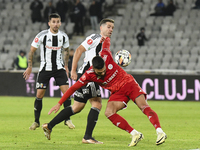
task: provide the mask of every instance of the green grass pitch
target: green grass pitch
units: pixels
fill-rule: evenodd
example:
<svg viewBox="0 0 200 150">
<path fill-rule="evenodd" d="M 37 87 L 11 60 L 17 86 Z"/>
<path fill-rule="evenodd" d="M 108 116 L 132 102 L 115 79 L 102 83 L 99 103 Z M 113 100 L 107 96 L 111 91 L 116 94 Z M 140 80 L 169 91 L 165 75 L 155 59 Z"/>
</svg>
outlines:
<svg viewBox="0 0 200 150">
<path fill-rule="evenodd" d="M 134 147 L 128 147 L 128 145 L 131 140 L 130 135 L 126 132 L 116 127 L 105 117 L 104 113 L 107 101 L 108 100 L 103 100 L 103 105 L 102 110 L 99 116 L 99 120 L 93 133 L 93 136 L 98 140 L 105 143 L 101 145 L 82 144 L 81 141 L 85 131 L 87 116 L 91 106 L 88 102 L 83 111 L 71 117 L 72 120 L 76 127 L 73 131 L 69 129 L 61 123 L 54 127 L 50 141 L 45 138 L 41 127 L 33 131 L 29 130 L 29 126 L 33 123 L 33 109 L 34 97 L 18 97 L 0 96 L 0 150 L 28 150 L 26 149 L 35 150 L 79 150 L 128 150 L 132 149 L 139 150 L 181 150 L 200 149 L 200 102 L 174 101 L 148 101 L 148 102 L 152 109 L 156 111 L 160 119 L 161 126 L 166 133 L 168 137 L 164 144 L 157 146 L 155 144 L 157 136 L 154 128 L 147 118 L 137 107 L 131 100 L 129 103 L 127 109 L 119 111 L 119 114 L 125 118 L 129 123 L 133 127 L 144 134 L 144 139 Z M 56 114 L 47 115 L 48 111 L 58 102 L 59 98 L 53 98 L 45 97 L 43 100 L 43 108 L 40 120 L 42 124 L 50 121 Z"/>
</svg>

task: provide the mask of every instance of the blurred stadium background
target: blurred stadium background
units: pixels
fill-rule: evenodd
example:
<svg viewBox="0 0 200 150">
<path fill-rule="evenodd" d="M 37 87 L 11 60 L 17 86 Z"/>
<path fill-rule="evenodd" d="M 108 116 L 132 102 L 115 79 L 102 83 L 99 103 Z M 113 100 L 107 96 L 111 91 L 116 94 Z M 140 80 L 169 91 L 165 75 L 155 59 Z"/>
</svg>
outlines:
<svg viewBox="0 0 200 150">
<path fill-rule="evenodd" d="M 154 12 L 154 8 L 158 0 L 143 0 L 143 2 L 139 0 L 105 0 L 102 6 L 104 19 L 107 17 L 115 20 L 115 26 L 111 41 L 111 49 L 114 55 L 119 49 L 126 49 L 130 51 L 132 55 L 132 63 L 124 69 L 130 73 L 138 73 L 142 75 L 151 74 L 190 75 L 195 76 L 199 74 L 200 68 L 200 53 L 199 49 L 200 43 L 200 19 L 196 19 L 200 17 L 200 10 L 194 9 L 190 9 L 194 6 L 195 0 L 174 0 L 175 5 L 177 6 L 177 10 L 175 11 L 174 16 L 161 17 L 149 16 L 150 13 Z M 16 72 L 13 62 L 21 49 L 29 53 L 30 45 L 35 36 L 39 31 L 47 28 L 46 23 L 32 23 L 30 15 L 31 16 L 30 4 L 33 0 L 0 0 L 0 25 L 0 72 Z M 73 35 L 73 31 L 74 23 L 70 22 L 69 16 L 66 14 L 67 22 L 62 23 L 61 30 L 64 30 L 70 36 L 70 47 L 76 49 L 81 42 L 85 39 L 85 37 L 95 32 L 91 28 L 89 21 L 89 12 L 88 12 L 90 0 L 81 0 L 87 10 L 84 20 L 85 28 L 85 35 L 81 36 Z M 150 39 L 145 44 L 145 46 L 139 47 L 137 44 L 136 35 L 139 31 L 141 27 L 145 27 L 146 31 L 146 36 Z M 34 62 L 34 67 L 33 71 L 37 72 L 39 64 L 39 51 L 37 51 Z M 43 0 L 44 9 L 49 0 Z M 162 0 L 167 6 L 168 0 Z M 58 0 L 54 0 L 53 2 L 54 6 Z M 83 63 L 80 60 L 79 65 Z M 83 61 L 84 55 L 81 58 Z"/>
</svg>

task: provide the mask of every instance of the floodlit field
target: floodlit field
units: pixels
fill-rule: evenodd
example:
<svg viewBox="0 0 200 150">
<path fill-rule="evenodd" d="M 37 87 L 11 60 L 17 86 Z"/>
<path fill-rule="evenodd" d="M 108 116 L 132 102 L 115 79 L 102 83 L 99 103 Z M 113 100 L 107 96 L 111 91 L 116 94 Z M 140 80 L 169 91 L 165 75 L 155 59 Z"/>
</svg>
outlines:
<svg viewBox="0 0 200 150">
<path fill-rule="evenodd" d="M 161 125 L 168 137 L 165 143 L 159 146 L 155 146 L 156 138 L 156 133 L 154 128 L 146 117 L 131 100 L 128 107 L 128 108 L 119 112 L 134 128 L 144 134 L 144 139 L 135 147 L 128 148 L 128 145 L 131 140 L 130 135 L 126 132 L 114 126 L 104 115 L 107 100 L 103 100 L 103 107 L 99 117 L 99 120 L 93 134 L 96 139 L 105 143 L 102 145 L 96 145 L 82 144 L 81 141 L 85 131 L 87 116 L 91 105 L 88 103 L 82 112 L 71 117 L 72 121 L 76 125 L 76 129 L 72 130 L 69 129 L 62 123 L 54 127 L 50 141 L 45 138 L 41 127 L 33 131 L 29 130 L 29 126 L 33 123 L 33 109 L 34 97 L 4 97 L 0 96 L 0 150 L 27 149 L 34 150 L 57 150 L 61 149 L 74 150 L 124 150 L 128 149 L 143 150 L 179 150 L 200 149 L 200 102 L 164 101 L 149 101 L 149 105 L 156 111 L 160 119 Z M 48 115 L 48 110 L 58 102 L 59 98 L 49 98 L 45 97 L 43 101 L 43 109 L 41 117 L 41 124 L 48 122 L 56 115 L 54 114 Z"/>
</svg>

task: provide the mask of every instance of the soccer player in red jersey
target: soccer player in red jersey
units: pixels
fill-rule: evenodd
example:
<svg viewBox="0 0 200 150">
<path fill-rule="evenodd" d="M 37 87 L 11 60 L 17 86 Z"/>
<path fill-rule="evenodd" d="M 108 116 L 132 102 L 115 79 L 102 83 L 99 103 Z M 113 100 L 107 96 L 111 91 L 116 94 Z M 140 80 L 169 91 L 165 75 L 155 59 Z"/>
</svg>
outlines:
<svg viewBox="0 0 200 150">
<path fill-rule="evenodd" d="M 149 119 L 149 120 L 155 128 L 157 133 L 157 137 L 156 144 L 158 145 L 164 143 L 167 136 L 161 128 L 158 116 L 155 111 L 151 109 L 146 100 L 146 94 L 141 88 L 135 80 L 132 75 L 128 74 L 120 67 L 115 63 L 112 57 L 110 50 L 110 38 L 103 39 L 103 37 L 100 43 L 104 40 L 102 50 L 99 54 L 101 55 L 93 58 L 92 65 L 74 85 L 68 89 L 58 103 L 58 104 L 53 107 L 49 112 L 50 115 L 53 111 L 57 112 L 64 101 L 66 101 L 69 96 L 73 94 L 74 91 L 85 85 L 89 82 L 95 82 L 102 87 L 111 91 L 111 95 L 108 101 L 105 113 L 106 117 L 116 126 L 124 130 L 132 135 L 132 140 L 129 146 L 135 146 L 140 141 L 144 138 L 142 133 L 139 132 L 129 125 L 127 121 L 121 116 L 117 114 L 118 111 L 126 107 L 130 99 L 134 102 Z M 50 134 L 54 126 L 59 123 L 63 120 L 69 115 L 73 115 L 73 105 L 72 108 L 68 108 L 70 111 L 61 111 L 52 121 L 47 124 L 43 124 L 43 129 L 47 138 L 50 139 Z"/>
</svg>

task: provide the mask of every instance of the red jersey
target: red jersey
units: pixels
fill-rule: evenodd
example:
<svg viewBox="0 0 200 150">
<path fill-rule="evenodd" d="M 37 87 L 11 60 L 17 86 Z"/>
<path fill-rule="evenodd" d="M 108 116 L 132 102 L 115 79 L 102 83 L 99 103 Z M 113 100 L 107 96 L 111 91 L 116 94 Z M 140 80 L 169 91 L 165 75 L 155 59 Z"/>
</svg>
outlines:
<svg viewBox="0 0 200 150">
<path fill-rule="evenodd" d="M 59 102 L 61 104 L 71 95 L 78 89 L 90 82 L 95 82 L 101 86 L 103 88 L 107 89 L 111 91 L 111 93 L 115 93 L 127 83 L 136 80 L 131 75 L 126 73 L 123 69 L 114 62 L 110 49 L 110 38 L 106 38 L 106 39 L 103 43 L 102 51 L 99 53 L 102 58 L 103 58 L 105 62 L 106 70 L 105 74 L 103 77 L 99 76 L 96 74 L 95 73 L 92 67 L 92 66 L 88 69 L 76 83 L 67 90 Z"/>
</svg>

